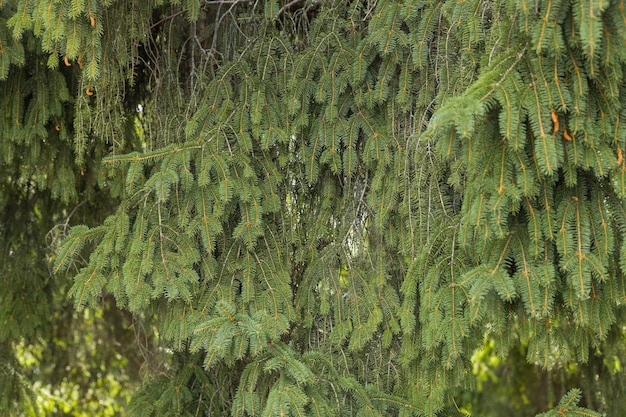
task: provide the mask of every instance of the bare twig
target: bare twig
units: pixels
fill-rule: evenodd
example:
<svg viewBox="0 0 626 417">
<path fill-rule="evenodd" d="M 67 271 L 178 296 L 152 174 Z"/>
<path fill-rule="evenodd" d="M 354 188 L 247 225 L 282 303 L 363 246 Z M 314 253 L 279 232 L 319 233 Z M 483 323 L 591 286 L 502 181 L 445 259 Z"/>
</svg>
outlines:
<svg viewBox="0 0 626 417">
<path fill-rule="evenodd" d="M 285 11 L 292 6 L 304 0 L 292 0 L 279 9 L 277 16 L 278 17 Z"/>
</svg>

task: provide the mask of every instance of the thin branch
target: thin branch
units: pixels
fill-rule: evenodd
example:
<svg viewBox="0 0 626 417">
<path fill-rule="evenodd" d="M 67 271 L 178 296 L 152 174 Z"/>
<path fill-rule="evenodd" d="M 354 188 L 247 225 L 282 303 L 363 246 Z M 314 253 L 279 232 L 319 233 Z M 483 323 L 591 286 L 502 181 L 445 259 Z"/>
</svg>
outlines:
<svg viewBox="0 0 626 417">
<path fill-rule="evenodd" d="M 149 29 L 151 30 L 155 28 L 155 27 L 168 20 L 174 19 L 176 17 L 186 12 L 187 11 L 183 9 L 171 15 L 167 16 L 156 22 L 151 25 Z"/>
<path fill-rule="evenodd" d="M 289 8 L 294 5 L 298 3 L 304 1 L 302 0 L 292 0 L 279 9 L 278 13 L 277 14 L 277 18 L 284 12 Z"/>
<path fill-rule="evenodd" d="M 234 4 L 246 2 L 247 3 L 251 2 L 251 0 L 209 0 L 204 3 L 208 5 L 213 5 L 217 4 L 221 5 L 226 4 L 226 5 L 230 4 Z"/>
</svg>

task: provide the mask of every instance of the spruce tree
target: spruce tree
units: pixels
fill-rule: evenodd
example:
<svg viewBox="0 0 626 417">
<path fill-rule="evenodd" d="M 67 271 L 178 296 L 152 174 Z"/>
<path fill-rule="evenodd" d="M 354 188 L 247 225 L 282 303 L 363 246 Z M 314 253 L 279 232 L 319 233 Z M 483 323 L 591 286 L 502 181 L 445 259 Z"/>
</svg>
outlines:
<svg viewBox="0 0 626 417">
<path fill-rule="evenodd" d="M 54 240 L 54 275 L 73 277 L 70 293 L 78 309 L 97 304 L 103 295 L 112 296 L 119 308 L 151 321 L 165 347 L 174 353 L 168 371 L 145 383 L 128 406 L 131 415 L 344 416 L 431 416 L 454 411 L 460 391 L 472 391 L 471 356 L 489 340 L 498 356 L 507 357 L 514 348 L 525 346 L 528 362 L 547 370 L 589 361 L 594 353 L 623 333 L 626 259 L 625 63 L 626 17 L 623 0 L 310 1 L 16 0 L 0 2 L 0 73 L 4 122 L 0 137 L 4 165 L 15 167 L 17 177 L 50 194 L 51 204 L 70 204 L 87 193 L 104 190 L 116 204 Z M 568 391 L 545 416 L 598 415 L 578 406 L 580 390 Z"/>
<path fill-rule="evenodd" d="M 83 122 L 83 133 L 96 119 L 85 114 L 88 97 L 83 87 L 81 63 L 67 60 L 54 51 L 60 39 L 66 39 L 65 24 L 61 18 L 69 11 L 52 1 L 47 5 L 30 2 L 0 1 L 0 173 L 0 282 L 2 289 L 0 300 L 0 415 L 42 415 L 41 398 L 48 403 L 60 402 L 59 408 L 73 408 L 79 403 L 85 407 L 97 405 L 99 412 L 106 413 L 119 408 L 114 399 L 92 397 L 115 392 L 134 369 L 121 363 L 136 359 L 137 349 L 119 344 L 129 340 L 133 333 L 123 328 L 130 323 L 127 314 L 109 307 L 112 303 L 103 296 L 93 312 L 77 312 L 67 295 L 71 282 L 71 275 L 53 274 L 51 263 L 59 239 L 66 235 L 72 224 L 98 225 L 117 207 L 119 195 L 108 185 L 98 162 L 113 149 L 128 151 L 138 146 L 119 143 L 122 138 L 133 138 L 120 131 L 132 129 L 132 124 L 118 116 L 114 121 L 120 129 L 114 147 L 105 141 L 94 140 L 92 136 L 81 145 L 78 133 Z M 91 398 L 71 399 L 73 389 L 82 397 L 91 394 Z M 94 319 L 94 315 L 107 311 L 107 320 Z M 45 32 L 56 39 L 55 43 L 40 36 Z M 97 344 L 98 339 L 109 340 L 109 345 Z M 73 403 L 62 404 L 67 399 Z"/>
</svg>

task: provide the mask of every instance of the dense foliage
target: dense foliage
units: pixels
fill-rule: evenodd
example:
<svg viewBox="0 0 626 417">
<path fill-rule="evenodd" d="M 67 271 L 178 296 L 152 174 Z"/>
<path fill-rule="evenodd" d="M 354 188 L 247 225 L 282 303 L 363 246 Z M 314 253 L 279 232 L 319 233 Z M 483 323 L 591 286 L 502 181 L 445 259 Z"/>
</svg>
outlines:
<svg viewBox="0 0 626 417">
<path fill-rule="evenodd" d="M 151 325 L 171 359 L 136 391 L 127 409 L 131 415 L 415 416 L 457 412 L 481 392 L 471 372 L 473 355 L 523 359 L 536 368 L 575 380 L 576 371 L 599 381 L 584 387 L 586 404 L 604 412 L 619 406 L 620 389 L 610 378 L 619 369 L 626 297 L 626 169 L 625 0 L 303 1 L 30 0 L 0 2 L 1 153 L 7 173 L 0 196 L 7 216 L 26 215 L 25 221 L 2 220 L 7 242 L 16 242 L 1 255 L 21 261 L 14 268 L 54 261 L 51 273 L 6 273 L 11 302 L 3 302 L 0 321 L 4 344 L 45 326 L 49 304 L 36 299 L 50 294 L 43 283 L 72 279 L 69 291 L 78 310 L 112 300 L 133 320 Z M 541 406 L 556 406 L 546 416 L 597 415 L 578 407 L 580 392 L 564 383 Z M 37 224 L 36 231 L 10 229 L 11 224 Z M 49 229 L 47 250 L 33 244 Z M 32 292 L 18 289 L 33 279 Z"/>
</svg>

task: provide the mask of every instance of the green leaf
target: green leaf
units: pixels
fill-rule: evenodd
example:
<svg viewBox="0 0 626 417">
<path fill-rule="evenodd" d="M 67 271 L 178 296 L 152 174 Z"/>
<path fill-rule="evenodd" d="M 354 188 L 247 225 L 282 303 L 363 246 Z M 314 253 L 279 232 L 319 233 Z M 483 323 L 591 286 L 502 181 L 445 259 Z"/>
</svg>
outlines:
<svg viewBox="0 0 626 417">
<path fill-rule="evenodd" d="M 579 31 L 584 51 L 588 58 L 593 59 L 596 54 L 602 47 L 602 13 L 610 3 L 602 0 L 577 0 L 574 4 L 574 15 L 577 21 Z"/>
<path fill-rule="evenodd" d="M 200 7 L 200 0 L 186 0 L 185 3 L 185 8 L 187 12 L 187 17 L 190 22 L 197 22 L 199 17 Z"/>
</svg>

